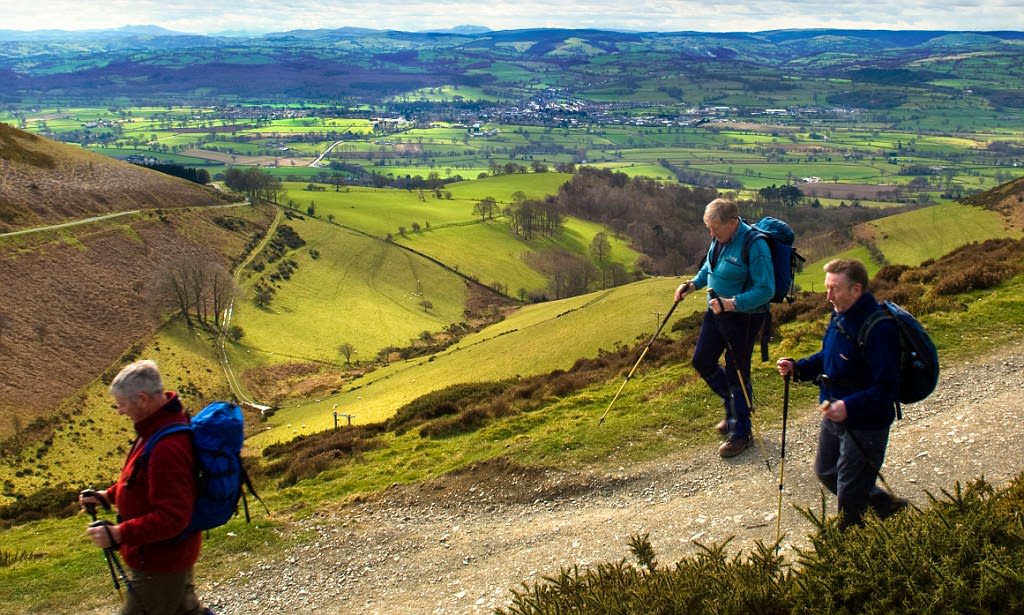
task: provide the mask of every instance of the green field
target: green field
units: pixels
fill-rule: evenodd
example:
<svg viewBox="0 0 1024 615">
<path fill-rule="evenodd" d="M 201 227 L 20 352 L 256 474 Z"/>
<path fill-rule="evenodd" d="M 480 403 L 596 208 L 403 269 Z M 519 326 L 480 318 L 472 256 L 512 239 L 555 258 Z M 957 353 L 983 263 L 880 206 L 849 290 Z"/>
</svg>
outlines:
<svg viewBox="0 0 1024 615">
<path fill-rule="evenodd" d="M 246 331 L 244 345 L 247 351 L 261 353 L 272 363 L 301 360 L 340 364 L 344 361 L 338 351 L 339 344 L 349 343 L 356 347 L 356 359 L 371 360 L 384 345 L 405 346 L 424 331 L 437 332 L 462 319 L 465 296 L 465 283 L 461 278 L 435 263 L 379 240 L 318 221 L 306 219 L 288 222 L 306 242 L 306 246 L 291 257 L 298 265 L 288 280 L 279 283 L 280 287 L 268 308 L 259 308 L 250 300 L 236 302 L 234 322 Z M 316 259 L 310 255 L 314 250 L 320 255 Z"/>
<path fill-rule="evenodd" d="M 1002 236 L 1021 237 L 1021 232 L 1007 232 L 1003 219 L 996 212 L 954 203 L 946 203 L 888 217 L 865 224 L 875 237 L 875 242 L 888 264 L 916 266 L 927 260 L 945 254 L 962 245 Z M 821 292 L 824 276 L 822 268 L 827 260 L 838 257 L 860 259 L 867 265 L 872 275 L 880 268 L 880 264 L 873 261 L 867 247 L 859 246 L 818 262 L 806 263 L 802 273 L 798 274 L 795 283 L 802 289 Z"/>
<path fill-rule="evenodd" d="M 428 177 L 475 179 L 507 164 L 523 165 L 589 164 L 670 182 L 676 179 L 661 161 L 715 180 L 740 182 L 747 191 L 815 176 L 836 184 L 835 194 L 842 194 L 842 184 L 909 184 L 916 176 L 907 169 L 932 169 L 929 184 L 914 186 L 909 197 L 936 200 L 943 191 L 973 192 L 1024 175 L 1024 166 L 988 150 L 995 142 L 1019 143 L 1024 136 L 1024 123 L 985 110 L 937 107 L 915 114 L 902 109 L 891 112 L 888 125 L 857 118 L 820 120 L 809 123 L 786 117 L 757 118 L 737 126 L 725 120 L 697 127 L 589 123 L 571 127 L 481 123 L 481 133 L 471 134 L 469 126 L 453 122 L 433 122 L 428 128 L 397 120 L 384 131 L 367 119 L 310 115 L 285 119 L 253 120 L 219 118 L 215 109 L 199 107 L 141 108 L 115 111 L 96 108 L 49 110 L 8 120 L 32 130 L 81 143 L 111 155 L 141 154 L 187 165 L 204 166 L 210 162 L 181 156 L 181 150 L 197 148 L 241 156 L 258 156 L 273 159 L 272 172 L 282 177 L 313 178 L 319 172 L 300 167 L 338 141 L 325 163 L 338 162 L 389 178 Z M 453 100 L 460 88 L 442 87 L 414 93 L 407 97 L 434 101 Z M 813 82 L 804 80 L 799 86 L 813 88 Z M 480 93 L 467 89 L 462 93 L 474 97 Z M 742 87 L 729 81 L 727 88 Z"/>
</svg>

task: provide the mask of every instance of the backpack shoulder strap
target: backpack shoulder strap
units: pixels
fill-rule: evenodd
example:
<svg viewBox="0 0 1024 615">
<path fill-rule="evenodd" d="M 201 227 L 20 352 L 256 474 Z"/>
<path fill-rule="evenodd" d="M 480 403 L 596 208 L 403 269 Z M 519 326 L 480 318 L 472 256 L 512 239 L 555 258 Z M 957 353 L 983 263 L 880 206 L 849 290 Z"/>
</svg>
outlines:
<svg viewBox="0 0 1024 615">
<path fill-rule="evenodd" d="M 889 309 L 885 303 L 878 304 L 880 308 L 871 313 L 860 326 L 856 342 L 859 350 L 863 353 L 866 348 L 868 337 L 876 324 L 882 320 L 888 318 L 894 318 Z"/>
<path fill-rule="evenodd" d="M 257 493 L 246 470 L 243 465 L 240 464 L 241 484 L 239 488 L 247 524 L 250 520 L 249 506 L 245 492 L 246 488 L 252 496 L 262 505 L 269 516 L 272 514 L 267 506 Z"/>
<path fill-rule="evenodd" d="M 888 302 L 882 302 L 878 304 L 879 308 L 868 315 L 858 332 L 857 346 L 861 356 L 865 356 L 867 347 L 867 343 L 868 337 L 875 325 L 885 319 L 897 320 L 889 306 Z M 895 403 L 897 419 L 902 420 L 902 406 L 898 399 Z"/>
<path fill-rule="evenodd" d="M 742 258 L 744 263 L 749 263 L 750 250 L 753 243 L 758 239 L 763 239 L 768 245 L 769 238 L 768 234 L 752 225 L 745 236 L 744 243 L 742 249 Z"/>
<path fill-rule="evenodd" d="M 130 485 L 136 475 L 146 464 L 151 453 L 157 442 L 165 436 L 184 431 L 192 432 L 192 428 L 189 424 L 181 423 L 177 423 L 165 426 L 154 433 L 145 441 L 142 452 L 136 460 L 126 483 Z"/>
</svg>

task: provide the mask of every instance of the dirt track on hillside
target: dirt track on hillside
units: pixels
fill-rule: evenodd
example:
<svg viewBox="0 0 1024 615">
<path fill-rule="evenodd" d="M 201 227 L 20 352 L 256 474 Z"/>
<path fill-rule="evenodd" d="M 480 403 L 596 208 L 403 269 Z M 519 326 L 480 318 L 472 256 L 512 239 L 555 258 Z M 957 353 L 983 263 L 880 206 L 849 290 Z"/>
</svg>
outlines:
<svg viewBox="0 0 1024 615">
<path fill-rule="evenodd" d="M 627 545 L 631 536 L 648 533 L 659 562 L 667 565 L 695 552 L 696 542 L 717 543 L 733 537 L 730 548 L 748 550 L 757 540 L 770 544 L 776 539 L 780 431 L 760 427 L 761 453 L 752 448 L 734 460 L 720 460 L 712 447 L 684 451 L 656 462 L 583 473 L 532 472 L 502 463 L 485 464 L 424 484 L 394 488 L 374 498 L 325 511 L 295 524 L 289 531 L 309 533 L 315 538 L 272 559 L 257 561 L 233 579 L 203 580 L 202 562 L 197 569 L 201 596 L 220 614 L 254 615 L 276 613 L 452 614 L 486 613 L 509 602 L 512 590 L 556 574 L 563 568 L 632 558 Z M 1019 343 L 976 360 L 946 367 L 938 389 L 927 401 L 905 408 L 906 418 L 894 426 L 884 474 L 893 489 L 919 506 L 927 506 L 929 496 L 982 476 L 998 486 L 1024 470 L 1024 461 L 1014 450 L 1023 429 L 1017 416 L 1019 391 L 1024 387 L 1024 344 Z M 793 547 L 807 545 L 810 525 L 794 507 L 819 507 L 819 488 L 811 470 L 817 431 L 813 408 L 792 408 L 787 440 L 782 524 L 784 554 L 793 555 Z M 828 499 L 829 512 L 835 512 L 834 498 Z M 767 470 L 762 455 L 772 462 Z"/>
</svg>

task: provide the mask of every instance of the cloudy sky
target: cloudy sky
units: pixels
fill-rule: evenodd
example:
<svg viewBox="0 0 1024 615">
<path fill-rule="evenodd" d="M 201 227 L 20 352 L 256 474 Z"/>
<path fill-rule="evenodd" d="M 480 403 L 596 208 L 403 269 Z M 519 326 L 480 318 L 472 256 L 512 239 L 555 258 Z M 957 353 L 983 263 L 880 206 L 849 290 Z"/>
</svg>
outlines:
<svg viewBox="0 0 1024 615">
<path fill-rule="evenodd" d="M 497 30 L 536 27 L 600 28 L 645 31 L 754 31 L 790 28 L 823 28 L 957 30 L 1024 30 L 1024 3 L 1020 0 L 904 0 L 897 2 L 869 0 L 757 0 L 724 2 L 712 0 L 520 0 L 514 1 L 420 0 L 237 0 L 229 3 L 206 0 L 8 0 L 0 14 L 0 29 L 28 30 L 41 29 L 77 30 L 120 27 L 127 25 L 157 25 L 176 31 L 202 33 L 230 31 L 275 32 L 297 29 L 335 28 L 345 26 L 412 31 L 447 28 L 459 25 L 478 25 Z"/>
</svg>

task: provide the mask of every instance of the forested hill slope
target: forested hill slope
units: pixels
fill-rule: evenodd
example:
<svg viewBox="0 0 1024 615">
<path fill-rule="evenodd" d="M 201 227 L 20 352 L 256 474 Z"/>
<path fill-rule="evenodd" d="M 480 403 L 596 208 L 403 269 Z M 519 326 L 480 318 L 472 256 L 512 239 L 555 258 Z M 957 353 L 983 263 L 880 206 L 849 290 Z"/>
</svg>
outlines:
<svg viewBox="0 0 1024 615">
<path fill-rule="evenodd" d="M 7 124 L 0 124 L 0 233 L 65 222 L 82 218 L 138 209 L 174 208 L 220 204 L 228 199 L 212 188 L 200 185 L 24 132 Z"/>
</svg>

